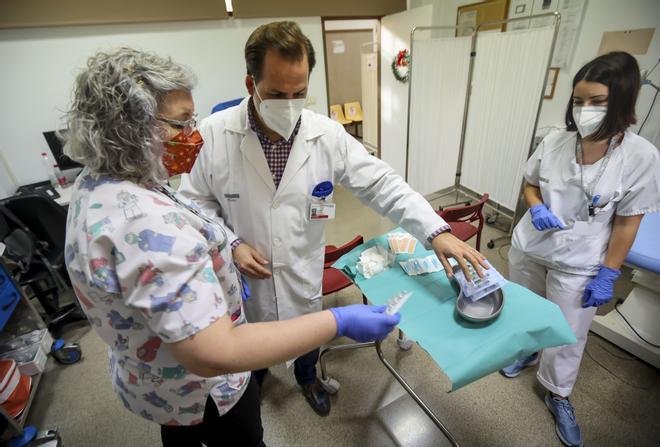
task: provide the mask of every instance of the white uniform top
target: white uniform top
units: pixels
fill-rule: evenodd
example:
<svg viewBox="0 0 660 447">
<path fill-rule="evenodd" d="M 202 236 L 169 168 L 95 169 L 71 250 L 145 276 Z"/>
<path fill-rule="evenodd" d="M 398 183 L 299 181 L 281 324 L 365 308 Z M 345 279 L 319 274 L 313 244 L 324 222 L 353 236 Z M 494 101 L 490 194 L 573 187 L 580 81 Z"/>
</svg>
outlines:
<svg viewBox="0 0 660 447">
<path fill-rule="evenodd" d="M 264 152 L 257 136 L 248 126 L 248 97 L 240 105 L 214 114 L 200 124 L 204 145 L 190 174 L 182 178 L 180 192 L 194 199 L 204 209 L 214 213 L 227 224 L 230 242 L 239 237 L 270 261 L 273 277 L 266 280 L 247 279 L 253 296 L 245 304 L 248 321 L 264 321 L 281 320 L 321 310 L 325 221 L 309 219 L 312 191 L 320 182 L 331 181 L 335 186 L 340 184 L 357 196 L 363 203 L 400 225 L 425 244 L 431 234 L 446 224 L 419 193 L 414 192 L 386 163 L 368 154 L 362 145 L 346 133 L 342 125 L 326 117 L 308 110 L 303 110 L 300 129 L 295 139 L 280 183 L 276 189 Z M 337 215 L 352 212 L 347 209 L 337 209 Z M 325 201 L 333 202 L 331 194 Z"/>
<path fill-rule="evenodd" d="M 593 218 L 589 219 L 587 199 L 581 184 L 580 169 L 575 152 L 577 132 L 562 131 L 547 135 L 527 162 L 525 176 L 526 182 L 540 188 L 543 201 L 566 226 L 564 230 L 538 231 L 532 226 L 530 213 L 526 213 L 513 232 L 512 245 L 545 266 L 572 274 L 595 275 L 605 257 L 615 215 L 630 216 L 660 211 L 660 166 L 658 149 L 643 138 L 631 132 L 626 132 L 620 145 L 612 150 L 611 157 L 598 184 L 593 187 L 593 196 L 600 195 Z M 600 167 L 605 161 L 605 157 L 591 165 L 584 165 L 584 183 L 589 186 L 596 176 Z M 588 235 L 574 228 L 576 222 L 588 223 Z"/>
</svg>

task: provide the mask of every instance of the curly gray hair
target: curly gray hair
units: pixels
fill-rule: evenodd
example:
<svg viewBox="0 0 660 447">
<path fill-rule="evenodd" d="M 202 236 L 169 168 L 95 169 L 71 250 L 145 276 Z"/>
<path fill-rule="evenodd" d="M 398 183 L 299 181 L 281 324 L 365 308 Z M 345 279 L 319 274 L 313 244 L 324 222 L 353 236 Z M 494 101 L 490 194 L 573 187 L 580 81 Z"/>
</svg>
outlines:
<svg viewBox="0 0 660 447">
<path fill-rule="evenodd" d="M 163 145 L 163 134 L 157 120 L 158 106 L 168 92 L 192 89 L 196 83 L 195 75 L 187 68 L 174 62 L 171 58 L 163 58 L 154 54 L 123 47 L 110 52 L 100 52 L 89 58 L 85 69 L 77 76 L 74 87 L 72 104 L 66 115 L 67 129 L 63 136 L 65 143 L 64 151 L 66 155 L 95 172 L 108 174 L 114 177 L 145 183 L 157 182 L 165 178 L 165 170 L 162 163 Z"/>
</svg>

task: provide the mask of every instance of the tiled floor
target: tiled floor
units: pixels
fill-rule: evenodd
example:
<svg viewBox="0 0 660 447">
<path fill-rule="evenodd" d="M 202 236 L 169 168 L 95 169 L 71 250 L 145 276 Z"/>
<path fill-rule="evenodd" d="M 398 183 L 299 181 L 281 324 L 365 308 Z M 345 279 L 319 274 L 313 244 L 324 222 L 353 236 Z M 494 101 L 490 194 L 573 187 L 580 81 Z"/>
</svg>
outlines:
<svg viewBox="0 0 660 447">
<path fill-rule="evenodd" d="M 342 384 L 339 393 L 332 398 L 333 408 L 330 417 L 321 418 L 312 412 L 298 390 L 292 372 L 281 365 L 273 368 L 264 385 L 262 408 L 266 443 L 270 446 L 411 446 L 418 447 L 447 445 L 442 435 L 382 366 L 372 348 L 333 354 L 329 359 L 329 372 Z M 449 380 L 419 345 L 408 352 L 399 351 L 393 336 L 384 343 L 385 354 L 464 446 L 559 446 L 551 416 L 542 401 L 542 390 L 536 383 L 534 371 L 526 370 L 516 379 L 506 379 L 498 374 L 493 374 L 451 394 Z M 58 427 L 67 446 L 160 446 L 159 427 L 127 412 L 111 390 L 107 370 L 107 349 L 93 331 L 84 328 L 70 331 L 68 338 L 80 340 L 84 351 L 84 361 L 69 367 L 51 365 L 41 384 L 29 421 L 43 428 Z M 660 383 L 658 371 L 596 336 L 589 339 L 580 377 L 572 397 L 588 445 L 607 446 L 660 446 Z M 391 229 L 394 225 L 361 204 L 340 187 L 336 193 L 337 219 L 327 225 L 327 243 L 342 244 L 359 233 L 368 239 Z M 496 268 L 507 275 L 506 256 L 508 247 L 500 245 L 493 250 L 484 249 L 486 241 L 503 233 L 488 226 L 484 230 L 483 251 Z M 356 302 L 361 298 L 356 289 L 352 287 L 328 298 L 326 306 Z M 617 296 L 625 296 L 630 288 L 630 275 L 627 271 L 617 288 Z"/>
</svg>

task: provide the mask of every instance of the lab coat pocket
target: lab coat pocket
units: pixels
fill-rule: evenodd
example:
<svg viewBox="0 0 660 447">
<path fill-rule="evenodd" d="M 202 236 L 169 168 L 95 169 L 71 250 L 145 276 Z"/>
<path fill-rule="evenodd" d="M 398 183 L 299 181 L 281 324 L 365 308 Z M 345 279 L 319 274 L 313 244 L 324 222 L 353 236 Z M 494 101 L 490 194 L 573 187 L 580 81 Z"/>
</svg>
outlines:
<svg viewBox="0 0 660 447">
<path fill-rule="evenodd" d="M 609 224 L 613 218 L 616 208 L 616 202 L 611 201 L 604 206 L 600 208 L 596 208 L 595 215 L 592 220 L 601 224 Z"/>
<path fill-rule="evenodd" d="M 312 300 L 320 298 L 321 294 L 323 268 L 322 261 L 322 254 L 318 257 L 314 256 L 299 263 L 296 269 L 299 277 L 299 283 L 303 289 L 300 292 L 301 296 L 307 299 Z"/>
</svg>

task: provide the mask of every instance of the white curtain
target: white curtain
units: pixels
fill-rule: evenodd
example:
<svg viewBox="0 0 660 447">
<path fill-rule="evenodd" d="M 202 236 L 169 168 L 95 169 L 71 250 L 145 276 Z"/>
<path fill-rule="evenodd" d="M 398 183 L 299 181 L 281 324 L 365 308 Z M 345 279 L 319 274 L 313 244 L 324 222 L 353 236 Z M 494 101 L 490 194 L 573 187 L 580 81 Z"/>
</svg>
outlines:
<svg viewBox="0 0 660 447">
<path fill-rule="evenodd" d="M 378 117 L 378 53 L 370 51 L 361 54 L 361 67 L 362 103 L 363 117 L 362 130 L 363 144 L 369 148 L 376 150 L 378 147 Z"/>
<path fill-rule="evenodd" d="M 410 137 L 408 181 L 413 188 L 422 194 L 426 195 L 454 185 L 459 148 L 470 58 L 471 37 L 466 37 L 416 40 L 413 47 L 412 62 L 410 125 L 409 133 Z"/>
<path fill-rule="evenodd" d="M 528 155 L 539 100 L 544 88 L 543 84 L 554 28 L 546 28 L 498 33 L 482 33 L 478 35 L 462 167 L 461 185 L 480 193 L 488 192 L 494 201 L 510 209 L 515 209 L 520 189 L 524 165 Z"/>
</svg>

